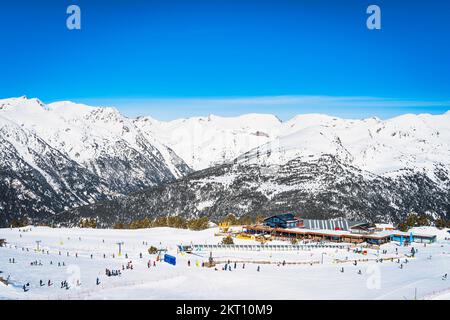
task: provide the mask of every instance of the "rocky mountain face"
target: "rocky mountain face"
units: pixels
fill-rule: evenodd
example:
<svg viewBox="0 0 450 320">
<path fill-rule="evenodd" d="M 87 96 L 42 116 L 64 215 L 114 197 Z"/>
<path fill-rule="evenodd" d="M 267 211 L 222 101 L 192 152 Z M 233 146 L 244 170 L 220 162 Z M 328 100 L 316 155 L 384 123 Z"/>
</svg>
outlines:
<svg viewBox="0 0 450 320">
<path fill-rule="evenodd" d="M 39 100 L 22 97 L 0 101 L 0 225 L 8 225 L 12 219 L 25 216 L 37 222 L 46 220 L 54 214 L 74 207 L 108 199 L 153 186 L 172 181 L 192 171 L 172 150 L 135 126 L 131 120 L 122 116 L 117 110 L 110 108 L 96 108 L 65 102 L 46 105 Z"/>
<path fill-rule="evenodd" d="M 446 217 L 450 216 L 450 112 L 440 115 L 406 115 L 386 120 L 376 118 L 350 120 L 318 114 L 300 115 L 284 123 L 272 115 L 251 114 L 233 118 L 209 116 L 163 122 L 147 117 L 132 119 L 124 117 L 114 108 L 97 108 L 66 102 L 60 102 L 46 105 L 36 99 L 17 98 L 0 101 L 0 187 L 2 191 L 0 213 L 5 217 L 28 215 L 42 221 L 75 226 L 82 217 L 95 217 L 104 227 L 136 219 L 166 215 L 182 215 L 188 217 L 207 215 L 214 221 L 232 212 L 239 216 L 291 212 L 306 217 L 344 217 L 374 221 L 397 222 L 410 212 Z"/>
<path fill-rule="evenodd" d="M 231 164 L 218 166 L 193 173 L 174 182 L 145 190 L 120 198 L 74 209 L 56 216 L 55 223 L 65 225 L 76 225 L 81 218 L 94 217 L 104 226 L 111 226 L 118 221 L 129 222 L 136 219 L 166 215 L 181 215 L 189 218 L 205 215 L 216 221 L 230 213 L 240 216 L 244 215 L 255 216 L 259 214 L 266 215 L 277 213 L 294 213 L 306 218 L 317 218 L 344 217 L 372 221 L 399 222 L 408 212 L 417 212 L 446 217 L 450 217 L 450 183 L 448 170 L 436 167 L 436 175 L 442 178 L 438 184 L 423 173 L 409 171 L 395 177 L 386 177 L 374 175 L 344 163 L 333 155 L 323 155 L 319 158 L 309 161 L 293 159 L 282 165 L 273 167 L 244 163 Z"/>
</svg>

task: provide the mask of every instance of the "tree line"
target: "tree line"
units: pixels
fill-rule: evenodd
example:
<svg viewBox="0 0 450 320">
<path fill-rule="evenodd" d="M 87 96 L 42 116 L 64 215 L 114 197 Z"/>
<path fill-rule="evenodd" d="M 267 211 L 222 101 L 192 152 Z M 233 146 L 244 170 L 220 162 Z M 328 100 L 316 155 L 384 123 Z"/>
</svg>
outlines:
<svg viewBox="0 0 450 320">
<path fill-rule="evenodd" d="M 397 227 L 400 231 L 406 231 L 413 227 L 428 226 L 434 226 L 440 229 L 446 228 L 450 228 L 450 220 L 441 217 L 436 219 L 428 215 L 409 214 L 403 222 L 399 223 Z"/>
<path fill-rule="evenodd" d="M 147 217 L 142 219 L 133 220 L 129 223 L 119 222 L 114 224 L 113 229 L 137 229 L 159 227 L 170 227 L 182 229 L 201 230 L 208 228 L 209 221 L 208 217 L 204 217 L 191 219 L 187 219 L 183 217 L 179 216 L 164 216 L 151 219 Z"/>
</svg>

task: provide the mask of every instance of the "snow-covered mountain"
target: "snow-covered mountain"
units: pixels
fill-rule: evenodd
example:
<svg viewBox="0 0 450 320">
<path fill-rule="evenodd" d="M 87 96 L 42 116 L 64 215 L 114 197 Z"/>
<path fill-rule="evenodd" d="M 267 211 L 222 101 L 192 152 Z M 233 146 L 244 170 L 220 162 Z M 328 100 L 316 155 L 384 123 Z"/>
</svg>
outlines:
<svg viewBox="0 0 450 320">
<path fill-rule="evenodd" d="M 177 214 L 186 216 L 209 215 L 213 220 L 231 213 L 238 215 L 249 215 L 294 212 L 306 217 L 332 217 L 342 216 L 380 221 L 399 221 L 410 212 L 450 217 L 450 112 L 440 115 L 405 115 L 384 121 L 376 118 L 357 120 L 348 120 L 322 115 L 300 115 L 286 122 L 275 121 L 261 121 L 264 125 L 258 126 L 258 119 L 270 119 L 270 116 L 248 115 L 243 123 L 238 121 L 244 117 L 227 119 L 215 117 L 180 120 L 185 132 L 190 132 L 191 125 L 211 127 L 212 135 L 204 136 L 199 141 L 186 135 L 179 135 L 179 140 L 166 139 L 157 128 L 173 125 L 143 119 L 159 138 L 176 150 L 191 150 L 211 163 L 222 163 L 193 173 L 172 183 L 145 190 L 123 198 L 119 198 L 96 205 L 93 211 L 91 206 L 70 211 L 59 217 L 58 221 L 72 221 L 95 214 L 107 225 L 119 217 L 125 221 L 150 216 Z M 251 149 L 230 161 L 216 158 L 223 152 L 233 154 L 232 146 L 220 144 L 220 132 L 244 139 L 256 130 L 263 133 L 258 147 L 240 140 L 239 144 L 240 150 Z M 201 168 L 206 163 L 197 162 Z"/>
<path fill-rule="evenodd" d="M 123 116 L 114 108 L 93 107 L 67 102 L 59 102 L 46 105 L 37 99 L 20 98 L 0 99 L 0 184 L 2 192 L 0 199 L 0 212 L 7 218 L 2 217 L 2 222 L 9 221 L 14 216 L 44 214 L 49 215 L 65 209 L 140 190 L 144 188 L 172 181 L 192 170 L 169 148 L 150 135 L 143 132 L 132 120 Z"/>
<path fill-rule="evenodd" d="M 127 220 L 148 215 L 179 214 L 188 216 L 205 214 L 215 218 L 232 212 L 238 215 L 295 211 L 304 216 L 345 216 L 398 220 L 410 211 L 448 217 L 450 210 L 450 112 L 440 115 L 406 115 L 386 120 L 374 119 L 350 120 L 316 114 L 299 115 L 285 122 L 272 115 L 251 114 L 228 118 L 213 115 L 165 122 L 146 117 L 133 119 L 122 116 L 115 108 L 94 107 L 68 102 L 45 104 L 38 100 L 22 97 L 0 100 L 0 192 L 0 211 L 7 218 L 3 222 L 20 215 L 49 217 L 56 213 L 68 210 L 55 218 L 58 222 L 74 221 L 82 216 L 99 216 L 108 226 L 118 219 Z"/>
<path fill-rule="evenodd" d="M 299 115 L 285 122 L 272 115 L 252 114 L 228 118 L 211 115 L 207 117 L 199 117 L 163 122 L 147 117 L 138 118 L 133 122 L 143 131 L 156 137 L 171 148 L 191 167 L 195 170 L 205 169 L 219 164 L 230 163 L 236 158 L 245 156 L 252 163 L 263 165 L 279 165 L 298 157 L 311 160 L 325 154 L 334 154 L 347 163 L 369 172 L 381 175 L 395 175 L 399 170 L 408 169 L 423 171 L 432 174 L 436 165 L 450 166 L 450 111 L 442 115 L 431 115 L 427 114 L 415 115 L 409 114 L 386 120 L 371 118 L 359 120 L 350 120 L 318 114 Z"/>
<path fill-rule="evenodd" d="M 199 170 L 208 168 L 212 166 L 229 162 L 238 156 L 252 149 L 276 138 L 277 132 L 282 122 L 275 115 L 259 114 L 248 114 L 237 117 L 232 117 L 228 118 L 211 115 L 207 117 L 196 117 L 165 122 L 156 120 L 149 117 L 140 117 L 133 122 L 144 131 L 156 137 L 172 148 L 189 166 L 195 170 Z"/>
</svg>

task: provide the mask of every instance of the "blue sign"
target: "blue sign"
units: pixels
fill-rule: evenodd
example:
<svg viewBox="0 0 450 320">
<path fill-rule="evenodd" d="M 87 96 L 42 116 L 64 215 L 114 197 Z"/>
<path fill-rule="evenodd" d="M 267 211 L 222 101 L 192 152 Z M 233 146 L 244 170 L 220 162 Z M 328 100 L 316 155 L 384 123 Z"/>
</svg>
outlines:
<svg viewBox="0 0 450 320">
<path fill-rule="evenodd" d="M 164 262 L 174 265 L 176 265 L 176 257 L 166 254 L 164 256 Z"/>
</svg>

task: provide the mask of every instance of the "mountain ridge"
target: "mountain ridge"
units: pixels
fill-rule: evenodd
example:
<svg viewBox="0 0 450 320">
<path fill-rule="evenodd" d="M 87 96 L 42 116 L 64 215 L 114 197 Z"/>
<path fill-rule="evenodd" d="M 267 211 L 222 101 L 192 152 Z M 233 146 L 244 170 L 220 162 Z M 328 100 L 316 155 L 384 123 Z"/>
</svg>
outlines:
<svg viewBox="0 0 450 320">
<path fill-rule="evenodd" d="M 14 217 L 29 216 L 37 221 L 53 219 L 62 223 L 60 216 L 72 221 L 67 212 L 79 217 L 81 209 L 91 217 L 88 207 L 103 207 L 103 201 L 123 201 L 137 210 L 129 216 L 172 214 L 162 204 L 182 215 L 208 215 L 214 219 L 223 215 L 225 211 L 234 210 L 238 215 L 255 214 L 257 209 L 266 213 L 268 207 L 273 211 L 298 210 L 307 215 L 320 215 L 326 212 L 339 216 L 351 215 L 366 218 L 380 217 L 381 212 L 387 212 L 387 219 L 399 220 L 409 210 L 422 211 L 437 216 L 448 215 L 450 156 L 450 111 L 441 115 L 419 114 L 407 114 L 385 120 L 374 117 L 363 119 L 347 119 L 321 114 L 302 114 L 283 122 L 271 114 L 249 114 L 233 117 L 210 116 L 161 121 L 149 117 L 127 118 L 113 107 L 96 107 L 65 101 L 46 104 L 35 98 L 20 97 L 0 100 L 0 142 L 3 148 L 0 153 L 0 185 L 4 194 L 17 195 L 0 198 L 0 214 L 5 225 Z M 380 205 L 366 214 L 359 211 L 365 206 L 374 206 L 360 193 L 360 201 L 351 194 L 346 194 L 342 184 L 354 185 L 353 178 L 357 182 L 355 188 L 377 195 Z M 144 198 L 150 194 L 155 197 L 146 209 L 131 204 L 131 198 L 142 204 L 147 202 L 139 197 L 140 193 Z M 413 205 L 409 195 L 398 195 L 396 188 L 422 199 L 419 190 L 433 201 L 423 199 Z M 336 197 L 343 203 L 351 203 L 348 213 L 333 200 L 326 200 L 327 195 Z M 211 190 L 205 189 L 195 180 L 202 175 Z M 124 215 L 110 208 L 117 218 Z M 329 189 L 320 183 L 332 185 L 336 190 Z M 318 203 L 306 205 L 303 199 Z M 388 190 L 385 195 L 378 188 L 382 187 Z M 330 172 L 317 172 L 318 167 Z M 118 205 L 124 213 L 129 210 Z M 297 205 L 287 203 L 293 200 Z"/>
</svg>

